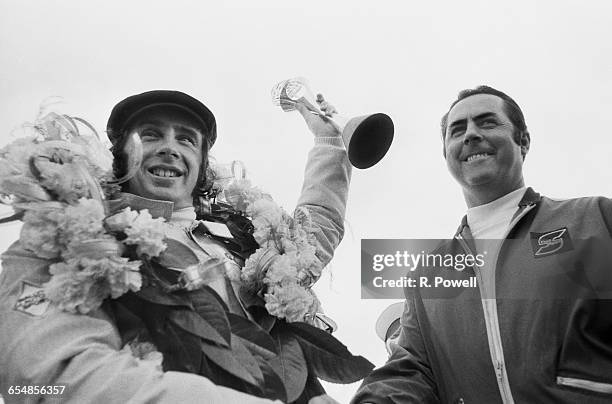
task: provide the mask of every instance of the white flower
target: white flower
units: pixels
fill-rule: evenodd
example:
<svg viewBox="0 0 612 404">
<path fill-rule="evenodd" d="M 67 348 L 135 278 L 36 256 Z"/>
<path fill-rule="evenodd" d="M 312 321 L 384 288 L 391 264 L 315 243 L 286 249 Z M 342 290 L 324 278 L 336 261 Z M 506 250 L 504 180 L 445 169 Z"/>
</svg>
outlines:
<svg viewBox="0 0 612 404">
<path fill-rule="evenodd" d="M 98 278 L 87 272 L 77 272 L 61 267 L 68 264 L 62 262 L 51 266 L 55 274 L 45 286 L 45 294 L 49 300 L 56 303 L 60 309 L 69 312 L 85 314 L 99 307 L 104 299 L 109 295 L 108 287 L 102 278 Z"/>
<path fill-rule="evenodd" d="M 62 220 L 59 224 L 60 228 L 60 241 L 65 245 L 75 242 L 79 242 L 91 239 L 100 238 L 105 234 L 103 226 L 104 214 L 104 207 L 99 201 L 91 199 L 81 198 L 76 205 L 70 205 L 65 208 Z"/>
<path fill-rule="evenodd" d="M 283 218 L 283 210 L 275 203 L 271 200 L 263 198 L 256 201 L 247 208 L 247 213 L 253 217 L 253 223 L 256 228 L 260 226 L 268 226 L 274 228 L 280 225 Z"/>
<path fill-rule="evenodd" d="M 259 246 L 260 245 L 262 247 L 271 245 L 269 243 L 274 241 L 271 236 L 272 230 L 271 228 L 263 223 L 256 220 L 252 220 L 255 230 L 253 233 L 253 237 Z"/>
<path fill-rule="evenodd" d="M 292 261 L 293 261 L 290 256 L 286 254 L 282 254 L 277 256 L 275 260 L 271 263 L 266 273 L 264 280 L 265 284 L 275 284 L 280 283 L 286 280 L 296 282 L 297 278 L 297 270 Z"/>
<path fill-rule="evenodd" d="M 20 137 L 7 145 L 0 149 L 0 157 L 5 160 L 10 166 L 21 173 L 30 175 L 30 158 L 37 149 L 36 142 L 36 136 L 27 136 L 25 137 Z"/>
<path fill-rule="evenodd" d="M 124 230 L 127 237 L 123 242 L 129 245 L 136 245 L 136 251 L 138 255 L 145 255 L 149 257 L 156 257 L 166 248 L 166 244 L 163 242 L 165 235 L 164 219 L 160 218 L 153 219 L 149 211 L 145 209 L 139 212 L 137 217 L 133 220 L 130 226 Z"/>
<path fill-rule="evenodd" d="M 41 208 L 26 211 L 23 218 L 23 224 L 20 235 L 20 240 L 25 248 L 34 252 L 41 258 L 57 258 L 65 249 L 65 243 L 61 240 L 60 232 L 64 218 L 64 212 L 60 209 L 47 209 Z"/>
<path fill-rule="evenodd" d="M 138 216 L 138 212 L 133 210 L 129 207 L 128 207 L 113 215 L 106 218 L 105 221 L 106 224 L 111 231 L 123 231 L 133 223 Z"/>
<path fill-rule="evenodd" d="M 142 277 L 139 271 L 141 263 L 140 261 L 130 261 L 126 258 L 120 257 L 114 257 L 102 262 L 101 261 L 110 290 L 110 294 L 112 298 L 117 298 L 124 294 L 129 290 L 134 291 L 140 290 L 142 283 Z"/>
<path fill-rule="evenodd" d="M 80 257 L 50 265 L 49 272 L 53 275 L 51 279 L 45 286 L 46 294 L 49 299 L 57 304 L 61 309 L 72 312 L 87 313 L 98 308 L 107 297 L 116 298 L 124 294 L 129 290 L 137 291 L 141 288 L 142 279 L 139 271 L 140 261 L 130 261 L 126 258 L 120 257 L 110 257 L 99 259 L 92 259 Z"/>
<path fill-rule="evenodd" d="M 249 257 L 246 261 L 241 273 L 241 278 L 244 283 L 245 287 L 250 290 L 258 290 L 262 284 L 262 281 L 265 274 L 261 269 L 260 271 L 259 263 L 263 255 L 268 252 L 266 248 L 259 248 L 252 254 Z"/>
<path fill-rule="evenodd" d="M 288 282 L 281 285 L 272 286 L 264 296 L 266 302 L 265 306 L 270 314 L 279 318 L 284 318 L 287 322 L 304 321 L 307 314 L 310 314 L 315 307 L 315 298 L 310 292 L 297 284 L 292 282 Z"/>
</svg>

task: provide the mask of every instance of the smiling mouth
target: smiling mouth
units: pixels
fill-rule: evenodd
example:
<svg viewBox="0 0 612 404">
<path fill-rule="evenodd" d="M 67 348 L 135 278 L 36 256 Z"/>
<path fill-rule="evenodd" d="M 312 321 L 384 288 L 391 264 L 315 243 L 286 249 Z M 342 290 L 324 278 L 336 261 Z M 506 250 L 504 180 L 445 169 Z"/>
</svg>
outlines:
<svg viewBox="0 0 612 404">
<path fill-rule="evenodd" d="M 148 172 L 152 174 L 153 176 L 165 178 L 180 177 L 183 175 L 180 171 L 172 169 L 162 168 L 153 167 L 153 168 L 148 169 Z"/>
<path fill-rule="evenodd" d="M 470 162 L 483 159 L 488 157 L 492 155 L 492 154 L 484 152 L 482 153 L 473 154 L 467 157 L 464 161 L 469 162 Z"/>
</svg>

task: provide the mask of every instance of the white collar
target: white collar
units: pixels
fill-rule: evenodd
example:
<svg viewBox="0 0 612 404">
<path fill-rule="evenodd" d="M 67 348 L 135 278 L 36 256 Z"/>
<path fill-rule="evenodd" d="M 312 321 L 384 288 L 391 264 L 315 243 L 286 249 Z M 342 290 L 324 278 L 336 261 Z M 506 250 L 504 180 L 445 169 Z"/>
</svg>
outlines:
<svg viewBox="0 0 612 404">
<path fill-rule="evenodd" d="M 474 238 L 496 238 L 502 235 L 517 209 L 520 202 L 526 190 L 526 187 L 522 187 L 486 204 L 481 205 L 467 209 L 467 221 Z"/>
</svg>

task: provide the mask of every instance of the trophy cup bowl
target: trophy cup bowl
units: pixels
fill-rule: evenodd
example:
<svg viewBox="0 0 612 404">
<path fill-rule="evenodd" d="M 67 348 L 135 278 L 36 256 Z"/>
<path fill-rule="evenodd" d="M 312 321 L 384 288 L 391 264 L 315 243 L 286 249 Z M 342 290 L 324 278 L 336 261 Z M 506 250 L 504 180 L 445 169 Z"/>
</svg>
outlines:
<svg viewBox="0 0 612 404">
<path fill-rule="evenodd" d="M 389 116 L 383 113 L 377 113 L 350 118 L 341 115 L 327 116 L 317 107 L 314 95 L 308 86 L 305 78 L 299 77 L 280 82 L 272 88 L 272 99 L 274 104 L 281 107 L 283 111 L 288 112 L 296 110 L 296 104 L 301 103 L 312 113 L 331 121 L 340 131 L 351 164 L 356 168 L 365 169 L 374 165 L 384 157 L 391 145 L 394 133 L 394 127 L 393 122 Z"/>
</svg>

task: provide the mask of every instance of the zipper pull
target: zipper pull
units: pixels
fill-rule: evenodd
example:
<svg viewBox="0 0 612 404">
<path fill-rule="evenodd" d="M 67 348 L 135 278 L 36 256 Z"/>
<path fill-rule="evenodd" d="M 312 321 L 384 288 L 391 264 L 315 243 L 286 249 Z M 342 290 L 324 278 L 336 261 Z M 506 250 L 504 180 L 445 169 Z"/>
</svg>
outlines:
<svg viewBox="0 0 612 404">
<path fill-rule="evenodd" d="M 503 377 L 503 363 L 502 363 L 499 361 L 498 360 L 495 367 L 496 375 L 499 381 L 502 381 Z"/>
</svg>

